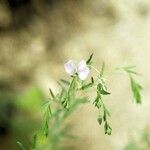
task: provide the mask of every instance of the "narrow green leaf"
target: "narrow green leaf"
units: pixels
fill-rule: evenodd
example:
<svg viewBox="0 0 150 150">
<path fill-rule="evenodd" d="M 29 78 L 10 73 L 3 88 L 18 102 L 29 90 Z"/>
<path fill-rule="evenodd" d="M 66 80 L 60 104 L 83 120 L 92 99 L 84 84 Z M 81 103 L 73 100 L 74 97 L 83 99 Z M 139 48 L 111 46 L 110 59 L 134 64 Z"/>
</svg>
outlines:
<svg viewBox="0 0 150 150">
<path fill-rule="evenodd" d="M 94 79 L 95 78 L 91 77 L 91 83 L 95 84 L 94 83 Z"/>
<path fill-rule="evenodd" d="M 47 119 L 44 125 L 43 131 L 45 136 L 47 137 L 49 132 L 48 122 Z"/>
<path fill-rule="evenodd" d="M 93 57 L 93 53 L 92 53 L 89 58 L 86 62 L 87 65 L 91 64 L 91 61 Z"/>
<path fill-rule="evenodd" d="M 44 119 L 43 128 L 42 129 L 45 136 L 47 137 L 49 133 L 49 122 L 52 116 L 51 106 L 50 103 L 46 106 L 46 109 L 44 115 Z"/>
<path fill-rule="evenodd" d="M 107 120 L 104 125 L 105 133 L 106 134 L 111 135 L 112 129 L 108 123 Z"/>
<path fill-rule="evenodd" d="M 92 86 L 93 84 L 94 83 L 91 83 L 84 85 L 80 88 L 83 90 L 84 90 Z"/>
<path fill-rule="evenodd" d="M 94 85 L 94 79 L 95 78 L 91 77 L 91 83 L 85 84 L 87 85 L 82 85 L 81 89 L 84 90 L 89 88 L 92 87 L 93 83 Z"/>
<path fill-rule="evenodd" d="M 100 72 L 100 77 L 102 77 L 104 73 L 105 65 L 105 63 L 103 61 L 102 66 Z"/>
<path fill-rule="evenodd" d="M 134 66 L 130 66 L 122 67 L 125 69 L 129 70 L 137 67 L 135 66 L 137 65 L 132 65 Z"/>
<path fill-rule="evenodd" d="M 62 79 L 60 81 L 65 84 L 68 85 L 70 84 L 70 82 L 66 80 Z"/>
<path fill-rule="evenodd" d="M 106 121 L 107 117 L 106 111 L 104 110 L 103 118 L 104 122 Z"/>
<path fill-rule="evenodd" d="M 63 107 L 68 110 L 69 110 L 69 102 L 68 98 L 65 98 L 62 102 Z"/>
<path fill-rule="evenodd" d="M 140 74 L 133 70 L 136 66 L 131 66 L 127 67 L 123 67 L 123 68 L 129 75 L 132 74 L 136 75 L 140 75 Z"/>
<path fill-rule="evenodd" d="M 104 104 L 103 106 L 104 110 L 107 116 L 110 116 L 110 113 Z"/>
<path fill-rule="evenodd" d="M 130 77 L 131 85 L 132 92 L 134 97 L 136 101 L 136 103 L 141 103 L 141 94 L 140 93 L 142 89 L 142 86 L 137 83 L 132 77 Z"/>
<path fill-rule="evenodd" d="M 101 103 L 100 98 L 101 97 L 97 96 L 93 103 L 93 105 L 94 103 L 96 108 L 97 106 L 98 110 L 101 106 Z"/>
<path fill-rule="evenodd" d="M 61 102 L 63 98 L 64 98 L 66 94 L 66 90 L 62 88 L 60 95 L 59 93 L 59 98 L 58 98 Z"/>
<path fill-rule="evenodd" d="M 55 96 L 50 87 L 49 89 L 50 93 L 53 99 L 54 97 L 55 99 Z"/>
<path fill-rule="evenodd" d="M 127 71 L 129 74 L 140 75 L 140 74 L 132 70 L 127 70 Z"/>
<path fill-rule="evenodd" d="M 67 101 L 71 101 L 74 97 L 76 88 L 76 80 L 77 80 L 76 76 L 74 77 L 73 77 L 69 87 L 68 89 L 67 96 Z M 68 106 L 69 106 L 69 105 L 68 104 Z"/>
</svg>

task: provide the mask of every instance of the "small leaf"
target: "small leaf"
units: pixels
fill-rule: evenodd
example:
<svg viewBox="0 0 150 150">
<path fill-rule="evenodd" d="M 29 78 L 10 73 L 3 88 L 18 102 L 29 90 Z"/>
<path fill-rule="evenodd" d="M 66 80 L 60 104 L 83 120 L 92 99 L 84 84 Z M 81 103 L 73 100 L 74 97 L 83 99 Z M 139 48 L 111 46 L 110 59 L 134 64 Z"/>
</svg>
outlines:
<svg viewBox="0 0 150 150">
<path fill-rule="evenodd" d="M 61 93 L 60 91 L 59 98 L 58 96 L 59 101 L 63 101 L 62 100 L 65 96 L 66 94 L 66 90 L 62 88 Z"/>
<path fill-rule="evenodd" d="M 130 74 L 140 75 L 140 74 L 132 70 L 128 70 L 126 71 Z"/>
<path fill-rule="evenodd" d="M 44 115 L 44 121 L 43 128 L 42 129 L 45 136 L 47 137 L 49 132 L 49 126 L 48 125 L 50 120 L 52 116 L 52 113 L 50 103 L 46 106 L 46 109 Z"/>
<path fill-rule="evenodd" d="M 105 86 L 100 83 L 97 85 L 97 90 L 103 95 L 108 95 L 111 94 L 107 91 Z"/>
<path fill-rule="evenodd" d="M 125 69 L 129 70 L 137 67 L 135 66 L 137 65 L 132 65 L 134 66 L 130 66 L 122 67 Z"/>
<path fill-rule="evenodd" d="M 91 77 L 91 83 L 95 84 L 94 83 L 94 79 L 95 78 Z"/>
<path fill-rule="evenodd" d="M 89 83 L 85 85 L 82 86 L 81 89 L 84 90 L 90 87 L 92 87 L 92 86 L 94 83 L 94 79 L 95 78 L 91 77 L 91 83 Z"/>
<path fill-rule="evenodd" d="M 94 83 L 91 83 L 84 85 L 80 88 L 83 90 L 84 90 L 92 86 L 93 84 Z"/>
<path fill-rule="evenodd" d="M 108 110 L 104 105 L 103 108 L 104 106 L 104 110 L 107 116 L 110 116 L 110 112 Z"/>
<path fill-rule="evenodd" d="M 55 99 L 55 96 L 50 87 L 49 89 L 50 93 L 53 99 L 54 97 Z"/>
<path fill-rule="evenodd" d="M 69 110 L 69 102 L 68 104 L 69 101 L 66 97 L 62 102 L 62 104 L 65 109 Z"/>
<path fill-rule="evenodd" d="M 66 80 L 62 79 L 60 81 L 65 84 L 68 85 L 70 84 L 70 82 Z"/>
<path fill-rule="evenodd" d="M 93 57 L 93 53 L 92 53 L 89 58 L 86 62 L 87 65 L 91 64 L 91 61 Z"/>
<path fill-rule="evenodd" d="M 136 75 L 140 75 L 140 74 L 133 70 L 136 66 L 131 66 L 127 67 L 123 67 L 124 70 L 128 73 L 130 74 L 128 75 L 132 74 Z"/>
<path fill-rule="evenodd" d="M 68 89 L 67 95 L 68 95 L 67 99 L 69 102 L 72 98 L 73 99 L 75 92 L 75 91 L 77 87 L 76 84 L 77 86 L 77 81 L 76 83 L 77 79 L 75 75 L 74 77 L 73 77 Z"/>
<path fill-rule="evenodd" d="M 99 125 L 103 124 L 102 123 L 102 119 L 103 118 L 99 117 L 98 120 Z"/>
<path fill-rule="evenodd" d="M 106 116 L 107 118 L 106 114 L 107 115 L 105 110 L 104 109 L 103 120 L 106 121 Z"/>
<path fill-rule="evenodd" d="M 101 97 L 97 96 L 93 103 L 93 105 L 94 103 L 96 108 L 97 106 L 98 110 L 101 106 L 100 98 Z"/>
<path fill-rule="evenodd" d="M 43 129 L 44 134 L 47 138 L 49 131 L 48 122 L 46 121 Z"/>
<path fill-rule="evenodd" d="M 142 89 L 142 86 L 137 83 L 131 76 L 130 78 L 131 83 L 131 87 L 133 94 L 133 95 L 136 101 L 136 103 L 141 103 L 141 94 L 140 93 Z"/>
<path fill-rule="evenodd" d="M 102 77 L 104 73 L 105 63 L 103 61 L 102 66 L 100 72 L 100 77 Z"/>
<path fill-rule="evenodd" d="M 108 123 L 107 120 L 104 125 L 105 133 L 106 134 L 111 135 L 112 129 Z"/>
</svg>

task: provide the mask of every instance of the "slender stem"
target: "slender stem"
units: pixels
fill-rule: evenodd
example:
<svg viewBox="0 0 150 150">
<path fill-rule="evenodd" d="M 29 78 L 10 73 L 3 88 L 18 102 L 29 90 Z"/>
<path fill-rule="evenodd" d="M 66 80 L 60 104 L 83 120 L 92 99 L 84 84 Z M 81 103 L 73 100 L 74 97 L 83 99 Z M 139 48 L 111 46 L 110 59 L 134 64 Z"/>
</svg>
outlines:
<svg viewBox="0 0 150 150">
<path fill-rule="evenodd" d="M 102 76 L 98 76 L 97 79 L 101 80 L 102 83 L 104 83 L 105 78 L 101 77 Z M 92 68 L 100 75 L 100 73 L 95 67 L 91 65 Z"/>
<path fill-rule="evenodd" d="M 100 73 L 94 66 L 90 65 L 99 75 Z"/>
<path fill-rule="evenodd" d="M 75 75 L 72 79 L 68 88 L 68 99 L 70 96 L 70 92 L 73 84 L 76 78 L 76 77 Z"/>
</svg>

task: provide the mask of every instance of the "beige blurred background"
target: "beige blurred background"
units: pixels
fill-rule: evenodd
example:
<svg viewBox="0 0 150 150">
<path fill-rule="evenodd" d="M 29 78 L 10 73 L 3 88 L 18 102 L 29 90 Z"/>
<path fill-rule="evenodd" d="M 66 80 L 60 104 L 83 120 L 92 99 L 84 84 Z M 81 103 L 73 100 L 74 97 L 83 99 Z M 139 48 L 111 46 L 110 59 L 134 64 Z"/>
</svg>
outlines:
<svg viewBox="0 0 150 150">
<path fill-rule="evenodd" d="M 113 130 L 111 137 L 104 134 L 103 127 L 100 127 L 96 121 L 97 113 L 92 105 L 86 105 L 79 108 L 71 117 L 73 124 L 73 132 L 79 136 L 79 140 L 75 141 L 77 149 L 82 150 L 123 150 L 131 140 L 139 141 L 144 131 L 148 132 L 147 128 L 150 126 L 150 103 L 149 99 L 150 81 L 149 77 L 150 71 L 148 68 L 150 61 L 150 0 L 106 0 L 46 0 L 20 0 L 20 3 L 16 1 L 12 2 L 5 0 L 0 0 L 0 78 L 1 92 L 6 91 L 21 92 L 31 85 L 37 85 L 43 92 L 45 97 L 48 97 L 48 88 L 50 87 L 57 91 L 57 81 L 61 78 L 67 78 L 63 66 L 68 59 L 85 59 L 93 52 L 96 66 L 100 66 L 104 60 L 106 65 L 105 75 L 108 87 L 112 94 L 105 99 L 106 104 L 110 110 L 111 114 L 110 120 Z M 142 94 L 142 105 L 136 105 L 133 100 L 128 78 L 125 73 L 115 71 L 115 67 L 121 67 L 128 65 L 137 65 L 137 70 L 143 75 L 136 78 L 144 87 Z M 1 140 L 7 139 L 11 137 L 11 133 L 7 132 L 1 132 Z M 0 148 L 3 150 L 10 149 L 4 143 Z M 141 149 L 146 149 L 142 144 Z M 13 116 L 7 115 L 11 118 Z"/>
</svg>

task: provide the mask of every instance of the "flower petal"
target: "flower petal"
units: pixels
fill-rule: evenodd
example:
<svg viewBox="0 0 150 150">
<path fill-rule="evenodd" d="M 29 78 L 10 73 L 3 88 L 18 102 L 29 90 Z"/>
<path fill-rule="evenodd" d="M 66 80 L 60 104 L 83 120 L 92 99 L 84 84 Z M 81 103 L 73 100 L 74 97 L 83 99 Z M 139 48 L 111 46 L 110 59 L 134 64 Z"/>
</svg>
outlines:
<svg viewBox="0 0 150 150">
<path fill-rule="evenodd" d="M 81 80 L 85 80 L 87 78 L 90 71 L 88 67 L 87 67 L 82 70 L 78 70 L 78 75 Z"/>
<path fill-rule="evenodd" d="M 81 70 L 87 67 L 86 61 L 85 60 L 81 60 L 78 65 L 78 70 Z"/>
<path fill-rule="evenodd" d="M 73 60 L 69 60 L 68 62 L 64 64 L 65 71 L 70 75 L 72 75 L 77 72 L 76 62 Z"/>
<path fill-rule="evenodd" d="M 87 62 L 83 60 L 79 62 L 81 63 L 78 64 L 78 68 L 77 72 L 79 77 L 81 80 L 85 80 L 87 77 L 90 71 L 86 63 Z"/>
</svg>

